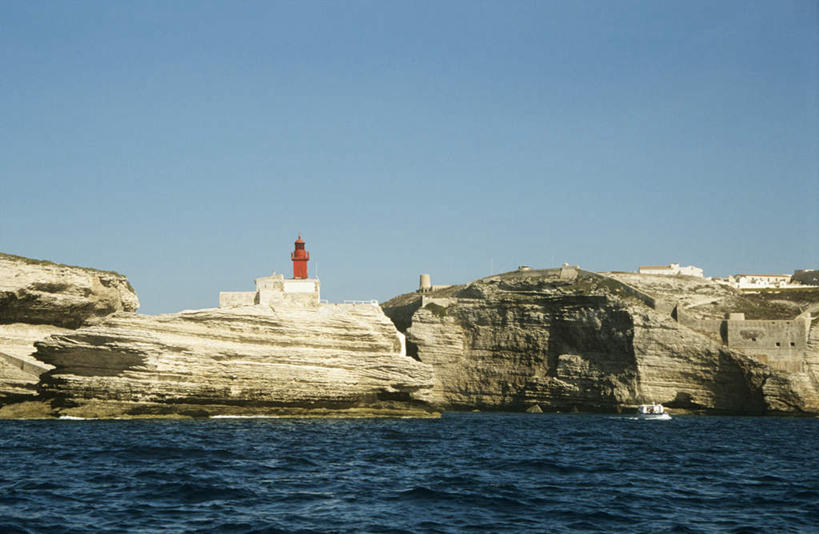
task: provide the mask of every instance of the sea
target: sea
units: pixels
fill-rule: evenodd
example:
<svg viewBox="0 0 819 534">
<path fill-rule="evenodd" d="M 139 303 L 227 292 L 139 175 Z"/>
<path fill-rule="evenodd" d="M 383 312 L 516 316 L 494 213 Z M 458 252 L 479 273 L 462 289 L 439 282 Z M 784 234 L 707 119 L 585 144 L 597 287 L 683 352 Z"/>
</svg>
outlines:
<svg viewBox="0 0 819 534">
<path fill-rule="evenodd" d="M 559 414 L 448 413 L 437 419 L 264 419 L 0 421 L 0 532 L 259 532 L 737 532 L 819 532 L 819 418 L 675 416 L 671 421 L 647 421 L 619 415 Z"/>
</svg>

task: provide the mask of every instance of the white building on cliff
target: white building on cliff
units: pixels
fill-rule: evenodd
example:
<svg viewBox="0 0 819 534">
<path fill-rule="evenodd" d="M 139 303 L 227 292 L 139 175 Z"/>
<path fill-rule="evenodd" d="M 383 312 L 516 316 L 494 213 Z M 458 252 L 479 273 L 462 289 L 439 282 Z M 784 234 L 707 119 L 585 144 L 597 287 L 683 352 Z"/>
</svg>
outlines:
<svg viewBox="0 0 819 534">
<path fill-rule="evenodd" d="M 305 249 L 305 244 L 300 235 L 295 243 L 295 249 L 291 256 L 293 263 L 293 278 L 285 279 L 283 275 L 274 273 L 270 276 L 255 279 L 256 291 L 248 292 L 219 292 L 219 308 L 233 308 L 256 305 L 266 305 L 274 307 L 278 305 L 291 305 L 311 307 L 318 307 L 320 302 L 320 280 L 307 278 L 307 263 L 310 254 Z"/>
<path fill-rule="evenodd" d="M 639 266 L 638 270 L 638 274 L 666 275 L 681 275 L 699 277 L 704 277 L 704 270 L 695 266 L 682 266 L 678 263 L 672 263 L 668 265 L 656 266 Z"/>
<path fill-rule="evenodd" d="M 739 289 L 755 289 L 778 288 L 783 288 L 788 287 L 791 280 L 791 275 L 783 274 L 735 274 L 734 278 L 736 285 Z"/>
</svg>

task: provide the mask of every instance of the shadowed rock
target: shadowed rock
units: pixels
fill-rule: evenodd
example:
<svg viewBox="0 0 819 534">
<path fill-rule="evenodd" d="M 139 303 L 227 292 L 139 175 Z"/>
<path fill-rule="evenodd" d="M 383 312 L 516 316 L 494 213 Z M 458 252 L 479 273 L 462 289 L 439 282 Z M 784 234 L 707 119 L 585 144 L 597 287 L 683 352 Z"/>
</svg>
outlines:
<svg viewBox="0 0 819 534">
<path fill-rule="evenodd" d="M 560 276 L 560 269 L 505 273 L 432 293 L 403 295 L 383 304 L 384 311 L 407 333 L 407 346 L 419 360 L 435 367 L 434 400 L 452 409 L 523 410 L 535 403 L 546 410 L 621 411 L 645 402 L 660 402 L 679 409 L 734 413 L 819 413 L 819 355 L 814 342 L 798 356 L 798 372 L 787 372 L 771 367 L 762 359 L 744 353 L 680 324 L 668 313 L 657 311 L 629 292 L 613 279 L 581 271 L 572 279 Z M 739 298 L 736 291 L 700 279 L 687 285 L 678 280 L 657 295 L 672 302 Z"/>
</svg>

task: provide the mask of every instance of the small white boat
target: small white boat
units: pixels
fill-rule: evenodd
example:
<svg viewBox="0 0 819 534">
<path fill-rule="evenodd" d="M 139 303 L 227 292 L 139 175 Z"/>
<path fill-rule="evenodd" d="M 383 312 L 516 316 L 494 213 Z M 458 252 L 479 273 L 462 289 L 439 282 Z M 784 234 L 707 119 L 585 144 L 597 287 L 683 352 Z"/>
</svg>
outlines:
<svg viewBox="0 0 819 534">
<path fill-rule="evenodd" d="M 637 415 L 639 419 L 656 420 L 670 420 L 671 416 L 665 412 L 664 407 L 660 404 L 645 404 L 639 406 Z"/>
</svg>

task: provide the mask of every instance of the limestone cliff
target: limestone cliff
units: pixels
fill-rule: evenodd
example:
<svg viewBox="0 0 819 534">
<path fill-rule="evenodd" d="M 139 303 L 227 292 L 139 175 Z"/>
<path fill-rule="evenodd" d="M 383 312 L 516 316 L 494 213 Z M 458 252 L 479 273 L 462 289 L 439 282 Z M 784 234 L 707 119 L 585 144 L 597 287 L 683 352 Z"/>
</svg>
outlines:
<svg viewBox="0 0 819 534">
<path fill-rule="evenodd" d="M 736 413 L 790 413 L 819 412 L 819 357 L 814 344 L 801 354 L 800 372 L 785 373 L 677 322 L 670 313 L 653 309 L 612 278 L 566 269 L 507 273 L 437 292 L 404 295 L 384 304 L 385 312 L 400 326 L 406 328 L 408 349 L 420 360 L 435 367 L 434 400 L 455 409 L 523 409 L 535 405 L 555 410 L 622 410 L 651 400 L 681 409 Z M 703 299 L 689 295 L 692 304 Z M 721 287 L 710 287 L 717 294 Z"/>
<path fill-rule="evenodd" d="M 70 332 L 70 329 L 50 325 L 36 324 L 15 323 L 0 325 L 0 404 L 28 397 L 36 397 L 36 386 L 42 373 L 53 367 L 38 360 L 33 355 L 36 349 L 34 343 L 44 339 L 53 334 Z"/>
<path fill-rule="evenodd" d="M 0 417 L 49 417 L 65 415 L 87 417 L 250 415 L 434 415 L 429 402 L 432 385 L 432 367 L 405 356 L 402 336 L 376 305 L 258 306 L 193 311 L 157 316 L 134 314 L 139 302 L 126 278 L 118 274 L 0 254 L 0 405 Z"/>
<path fill-rule="evenodd" d="M 137 296 L 125 277 L 114 272 L 62 265 L 0 253 L 0 324 L 16 323 L 47 324 L 69 328 L 77 328 L 94 320 L 121 311 L 135 311 L 139 305 Z"/>
<path fill-rule="evenodd" d="M 38 382 L 40 373 L 52 368 L 33 357 L 35 342 L 55 333 L 62 333 L 94 322 L 109 314 L 121 311 L 135 311 L 139 305 L 137 296 L 125 277 L 117 273 L 87 268 L 69 266 L 0 253 L 0 402 L 35 396 L 34 385 Z"/>
<path fill-rule="evenodd" d="M 316 309 L 302 308 L 274 309 L 264 306 L 193 311 L 159 316 L 145 316 L 124 313 L 111 316 L 98 325 L 55 336 L 37 344 L 37 358 L 56 367 L 41 377 L 40 392 L 60 414 L 102 417 L 137 415 L 313 414 L 328 415 L 344 410 L 346 414 L 386 415 L 427 413 L 432 380 L 432 368 L 401 354 L 400 334 L 376 305 L 324 305 Z"/>
</svg>

